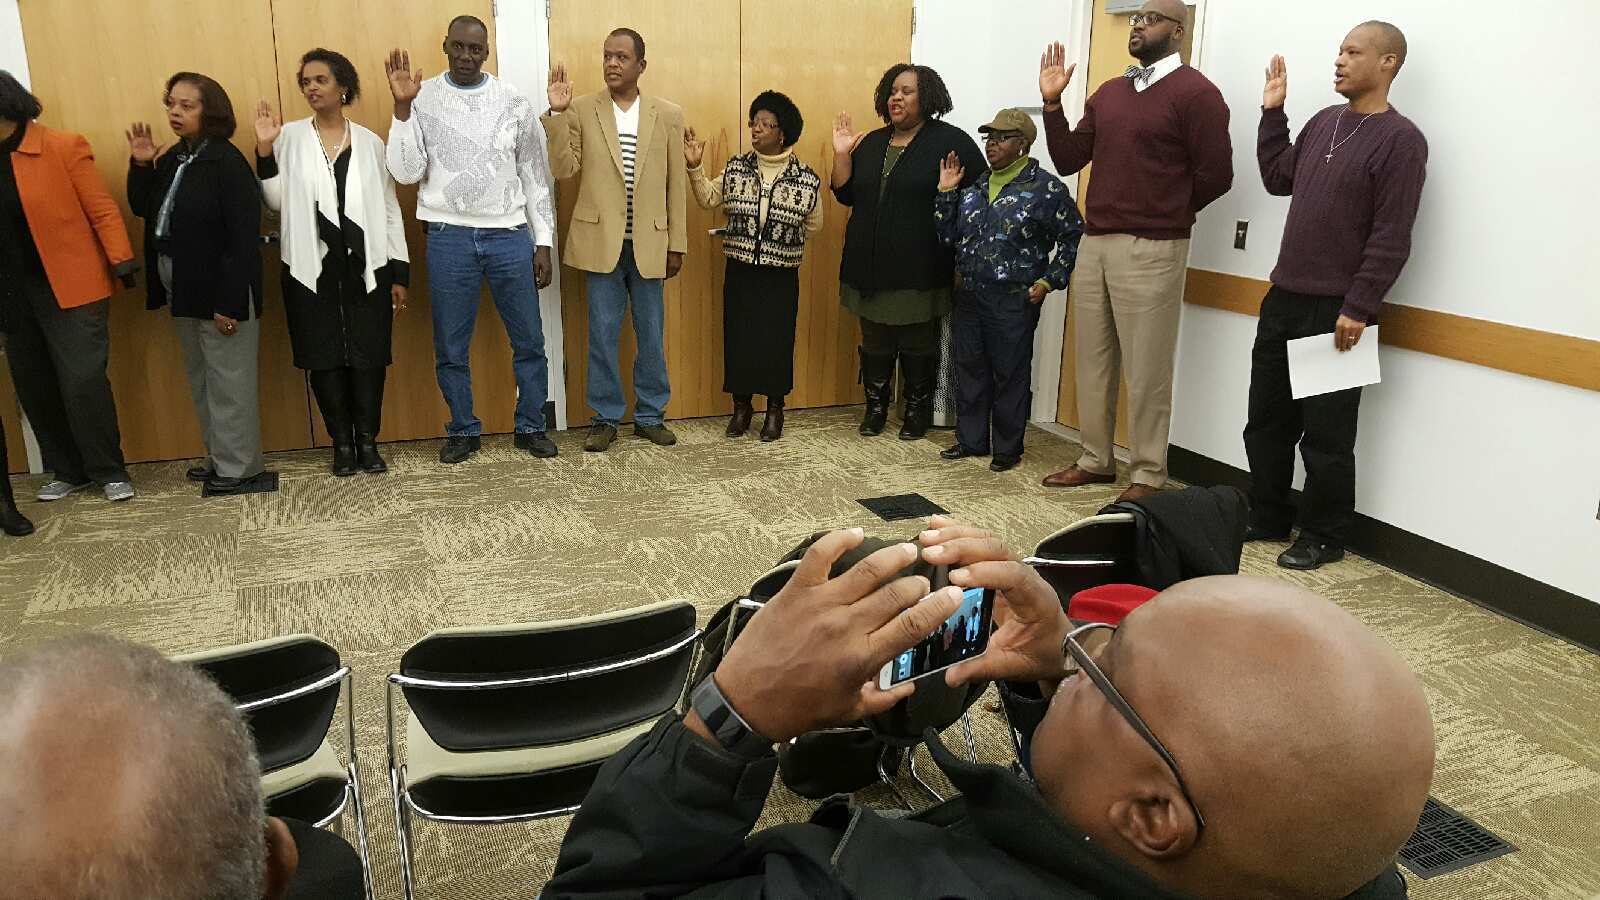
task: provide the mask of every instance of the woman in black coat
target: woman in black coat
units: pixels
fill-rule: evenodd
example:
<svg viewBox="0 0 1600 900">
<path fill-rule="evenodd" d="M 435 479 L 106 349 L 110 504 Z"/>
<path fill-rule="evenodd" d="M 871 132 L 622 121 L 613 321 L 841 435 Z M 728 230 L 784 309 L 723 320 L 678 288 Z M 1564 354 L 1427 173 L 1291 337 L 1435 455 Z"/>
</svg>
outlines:
<svg viewBox="0 0 1600 900">
<path fill-rule="evenodd" d="M 179 72 L 167 81 L 164 98 L 169 124 L 179 141 L 162 153 L 148 124 L 136 123 L 128 130 L 131 158 L 127 190 L 131 211 L 145 220 L 145 249 L 149 310 L 169 306 L 184 355 L 191 392 L 208 454 L 206 465 L 189 469 L 189 478 L 206 482 L 210 494 L 241 492 L 264 472 L 257 392 L 257 365 L 262 269 L 259 251 L 260 195 L 255 175 L 242 153 L 229 142 L 236 128 L 231 101 L 217 81 L 199 73 Z"/>
<path fill-rule="evenodd" d="M 937 119 L 954 109 L 948 90 L 936 70 L 902 63 L 887 69 L 876 89 L 874 107 L 886 126 L 863 135 L 853 134 L 849 115 L 839 115 L 833 137 L 835 155 L 831 186 L 838 202 L 853 208 L 846 232 L 840 276 L 842 305 L 861 319 L 862 343 L 859 350 L 867 407 L 859 432 L 866 437 L 880 434 L 886 422 L 896 358 L 905 374 L 905 412 L 901 439 L 921 439 L 931 422 L 940 348 L 940 321 L 951 311 L 954 280 L 953 252 L 938 241 L 933 213 L 940 161 L 953 151 L 965 167 L 964 188 L 987 171 L 987 163 L 976 143 L 963 130 Z"/>
</svg>

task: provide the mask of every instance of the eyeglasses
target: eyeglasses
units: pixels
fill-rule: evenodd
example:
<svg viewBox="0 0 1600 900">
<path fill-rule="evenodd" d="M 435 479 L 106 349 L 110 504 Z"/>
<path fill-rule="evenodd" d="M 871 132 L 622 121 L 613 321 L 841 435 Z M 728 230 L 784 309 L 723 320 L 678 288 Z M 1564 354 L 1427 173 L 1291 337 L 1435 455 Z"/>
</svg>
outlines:
<svg viewBox="0 0 1600 900">
<path fill-rule="evenodd" d="M 984 137 L 985 143 L 1001 143 L 1009 140 L 1022 138 L 1024 136 L 1019 132 L 1010 131 L 1006 132 L 992 132 L 986 133 Z"/>
<path fill-rule="evenodd" d="M 1079 636 L 1096 629 L 1116 630 L 1116 626 L 1103 623 L 1089 623 L 1069 632 L 1064 641 L 1063 654 L 1070 657 L 1078 669 L 1068 671 L 1069 677 L 1080 672 L 1086 675 L 1111 705 L 1134 730 L 1162 759 L 1172 773 L 1184 798 L 1194 812 L 1199 828 L 1205 828 L 1205 821 L 1182 776 L 1175 759 L 1111 682 L 1078 640 Z"/>
<path fill-rule="evenodd" d="M 1179 25 L 1186 24 L 1181 20 L 1153 12 L 1132 13 L 1129 20 L 1130 26 L 1135 27 L 1153 26 L 1162 21 L 1169 21 Z"/>
</svg>

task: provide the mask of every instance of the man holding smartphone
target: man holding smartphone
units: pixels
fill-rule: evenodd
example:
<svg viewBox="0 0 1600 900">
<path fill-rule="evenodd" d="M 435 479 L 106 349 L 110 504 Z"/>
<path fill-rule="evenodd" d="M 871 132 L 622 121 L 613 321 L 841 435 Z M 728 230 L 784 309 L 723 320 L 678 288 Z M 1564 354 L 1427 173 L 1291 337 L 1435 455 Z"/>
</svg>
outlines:
<svg viewBox="0 0 1600 900">
<path fill-rule="evenodd" d="M 828 577 L 834 562 L 864 540 L 860 528 L 830 533 L 812 545 L 785 588 L 753 618 L 711 676 L 696 687 L 689 713 L 669 716 L 608 760 L 572 822 L 546 896 L 707 892 L 721 896 L 830 896 L 1155 898 L 1265 896 L 1401 898 L 1406 888 L 1392 860 L 1413 829 L 1427 796 L 1434 760 L 1432 724 L 1420 684 L 1395 651 L 1334 604 L 1282 581 L 1224 576 L 1182 583 L 1136 609 L 1091 656 L 1051 589 L 989 533 L 938 518 L 919 541 L 880 549 L 836 578 Z M 1032 785 L 1002 767 L 964 762 L 932 738 L 929 750 L 963 797 L 905 819 L 827 806 L 810 823 L 784 825 L 751 836 L 777 767 L 773 743 L 888 710 L 915 690 L 909 682 L 883 692 L 869 682 L 884 664 L 924 639 L 961 607 L 964 588 L 991 587 L 1008 614 L 984 654 L 946 672 L 950 685 L 999 679 L 1015 727 L 1029 730 Z M 898 576 L 919 557 L 950 570 L 951 587 L 929 593 L 926 578 Z"/>
</svg>

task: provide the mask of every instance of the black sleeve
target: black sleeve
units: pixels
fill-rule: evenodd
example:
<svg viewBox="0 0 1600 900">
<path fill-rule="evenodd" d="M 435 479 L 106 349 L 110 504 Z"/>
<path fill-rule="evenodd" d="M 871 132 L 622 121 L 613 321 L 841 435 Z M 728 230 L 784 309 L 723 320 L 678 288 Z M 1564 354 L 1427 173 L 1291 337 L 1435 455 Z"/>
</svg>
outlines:
<svg viewBox="0 0 1600 900">
<path fill-rule="evenodd" d="M 299 865 L 288 886 L 285 900 L 361 900 L 364 896 L 364 877 L 360 859 L 355 850 L 341 836 L 294 819 L 284 818 L 283 822 L 289 829 L 299 854 Z"/>
<path fill-rule="evenodd" d="M 275 154 L 270 153 L 264 157 L 257 153 L 256 158 L 257 176 L 261 181 L 265 181 L 278 175 L 279 171 L 275 156 Z"/>
<path fill-rule="evenodd" d="M 157 210 L 151 209 L 159 160 L 148 166 L 139 165 L 130 159 L 127 181 L 127 195 L 131 210 L 134 215 L 146 219 L 152 218 Z"/>
<path fill-rule="evenodd" d="M 410 263 L 403 260 L 392 259 L 389 263 L 392 284 L 409 288 L 410 284 Z"/>
<path fill-rule="evenodd" d="M 860 144 L 866 140 L 863 138 L 851 152 L 851 177 L 843 185 L 831 188 L 836 201 L 845 206 L 853 206 L 855 201 L 854 182 L 858 175 L 860 163 Z"/>
<path fill-rule="evenodd" d="M 716 884 L 718 897 L 763 897 L 765 878 L 744 851 L 744 842 L 761 813 L 777 767 L 775 755 L 752 763 L 712 746 L 686 728 L 677 714 L 670 714 L 606 762 L 569 827 L 552 876 L 541 897 L 631 897 L 680 894 Z"/>
<path fill-rule="evenodd" d="M 226 254 L 223 293 L 215 301 L 215 312 L 240 321 L 252 318 L 251 295 L 258 285 L 260 242 L 261 199 L 257 179 L 242 155 L 236 151 L 222 155 L 221 162 L 221 204 L 225 234 L 223 242 Z"/>
</svg>

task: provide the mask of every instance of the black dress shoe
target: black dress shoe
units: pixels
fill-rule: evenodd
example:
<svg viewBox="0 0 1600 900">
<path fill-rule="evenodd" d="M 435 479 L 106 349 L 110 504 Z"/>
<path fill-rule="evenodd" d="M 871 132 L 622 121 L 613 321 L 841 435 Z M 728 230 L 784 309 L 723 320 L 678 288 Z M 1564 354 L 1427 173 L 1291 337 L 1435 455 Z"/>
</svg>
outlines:
<svg viewBox="0 0 1600 900">
<path fill-rule="evenodd" d="M 546 432 L 538 431 L 536 432 L 518 432 L 514 438 L 514 443 L 517 448 L 525 450 L 537 458 L 551 458 L 557 456 L 559 451 L 553 441 L 549 439 Z"/>
<path fill-rule="evenodd" d="M 1277 557 L 1277 564 L 1281 567 L 1299 570 L 1314 570 L 1327 563 L 1335 562 L 1344 558 L 1345 552 L 1343 547 L 1323 543 L 1316 539 L 1303 536 Z"/>
<path fill-rule="evenodd" d="M 1263 541 L 1287 541 L 1290 537 L 1290 529 L 1270 529 L 1253 523 L 1248 525 L 1244 538 L 1244 542 Z"/>
<path fill-rule="evenodd" d="M 34 524 L 22 514 L 13 503 L 8 501 L 0 504 L 0 529 L 6 534 L 12 536 L 25 536 L 34 532 L 35 528 Z"/>
<path fill-rule="evenodd" d="M 235 493 L 251 479 L 228 477 L 214 475 L 205 482 L 208 491 L 214 495 Z"/>
<path fill-rule="evenodd" d="M 956 460 L 968 457 L 977 456 L 986 456 L 987 454 L 968 450 L 958 443 L 940 452 L 940 457 L 945 460 Z"/>
<path fill-rule="evenodd" d="M 1020 459 L 1011 459 L 996 457 L 991 462 L 989 466 L 990 471 L 998 473 L 1004 472 L 1014 468 L 1020 464 Z"/>
<path fill-rule="evenodd" d="M 481 436 L 456 435 L 447 437 L 445 443 L 441 448 L 439 458 L 441 463 L 452 464 L 459 463 L 467 459 L 481 448 Z"/>
<path fill-rule="evenodd" d="M 216 477 L 216 473 L 214 469 L 208 466 L 195 466 L 186 470 L 185 476 L 187 480 L 194 482 L 206 482 Z"/>
</svg>

